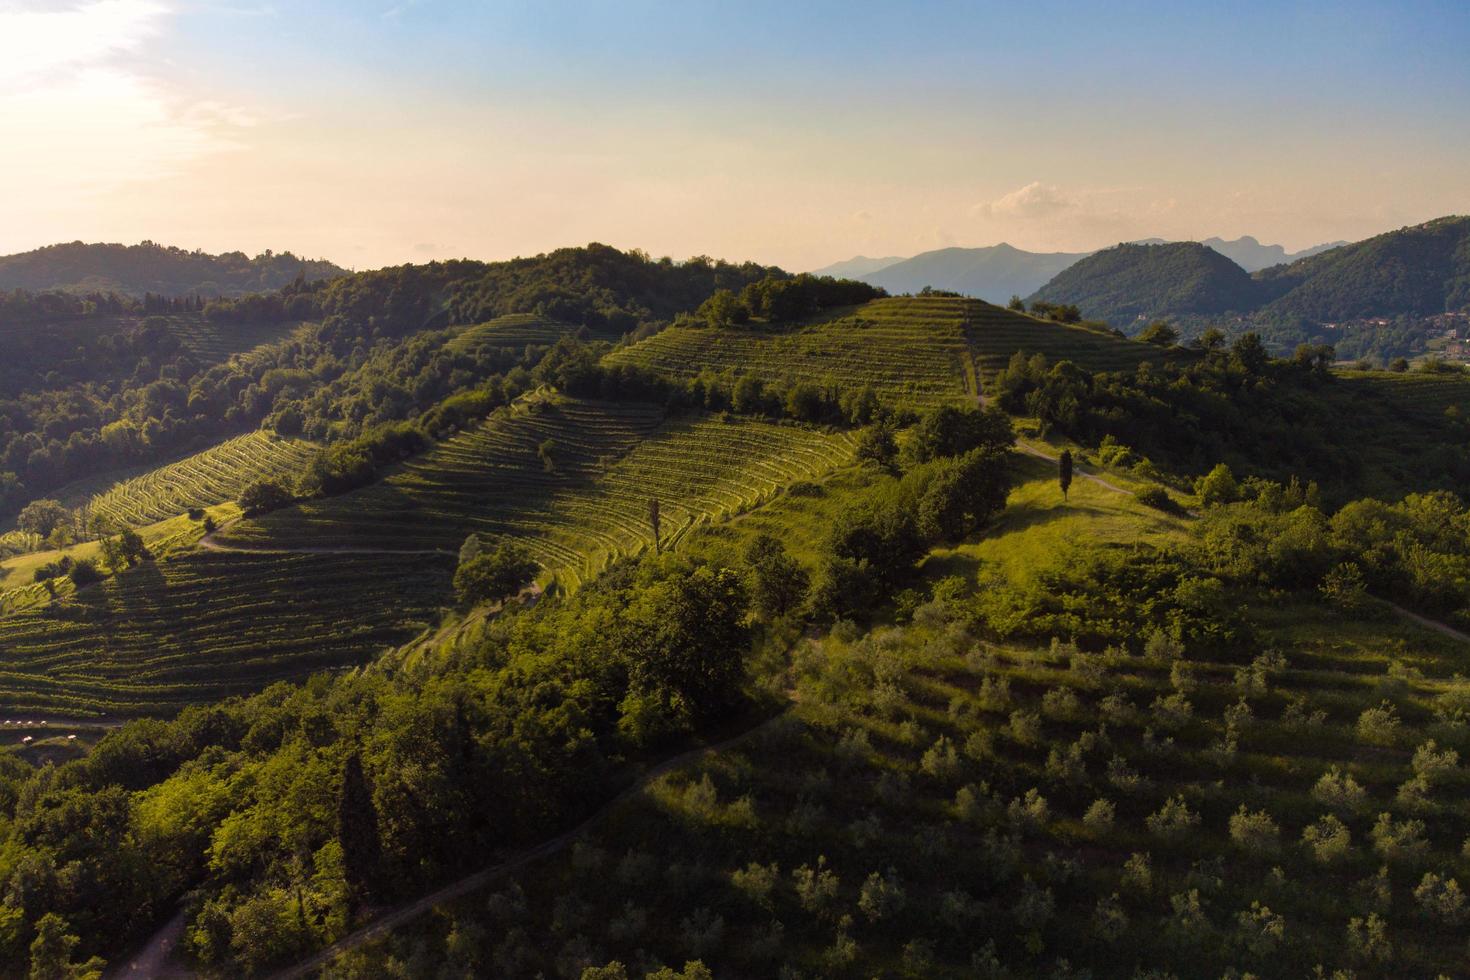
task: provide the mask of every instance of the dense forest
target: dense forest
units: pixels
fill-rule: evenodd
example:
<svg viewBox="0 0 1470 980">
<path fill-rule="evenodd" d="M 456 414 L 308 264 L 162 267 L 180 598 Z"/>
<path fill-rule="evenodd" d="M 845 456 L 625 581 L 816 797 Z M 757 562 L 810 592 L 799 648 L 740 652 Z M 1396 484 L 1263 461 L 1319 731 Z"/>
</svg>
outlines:
<svg viewBox="0 0 1470 980">
<path fill-rule="evenodd" d="M 0 257 L 0 290 L 52 291 L 77 294 L 116 293 L 141 299 L 145 294 L 210 298 L 273 291 L 298 278 L 312 280 L 336 278 L 347 272 L 326 260 L 307 260 L 286 252 L 264 252 L 252 258 L 238 251 L 216 255 L 144 242 L 137 245 L 68 243 Z"/>
</svg>

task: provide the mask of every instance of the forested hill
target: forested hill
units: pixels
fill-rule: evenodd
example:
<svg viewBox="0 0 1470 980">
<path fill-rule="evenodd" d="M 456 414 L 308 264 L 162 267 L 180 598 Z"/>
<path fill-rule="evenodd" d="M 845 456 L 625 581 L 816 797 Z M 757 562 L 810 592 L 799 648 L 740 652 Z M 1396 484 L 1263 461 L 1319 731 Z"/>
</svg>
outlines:
<svg viewBox="0 0 1470 980">
<path fill-rule="evenodd" d="M 1395 315 L 1425 316 L 1470 307 L 1470 216 L 1444 217 L 1422 225 L 1404 228 L 1257 273 L 1256 278 L 1266 289 L 1266 296 L 1277 297 L 1262 311 L 1269 314 L 1297 315 L 1320 322 Z"/>
<path fill-rule="evenodd" d="M 1078 306 L 1085 317 L 1101 319 L 1125 328 L 1139 320 L 1163 314 L 1214 314 L 1249 311 L 1259 305 L 1259 285 L 1238 265 L 1206 246 L 1192 241 L 1160 244 L 1121 244 L 1094 254 L 1067 268 L 1031 296 L 1032 301 Z"/>
<path fill-rule="evenodd" d="M 748 263 L 737 265 L 699 257 L 678 263 L 596 244 L 498 263 L 459 261 L 390 268 L 322 281 L 294 282 L 277 292 L 213 300 L 203 310 L 161 316 L 69 311 L 47 321 L 46 304 L 0 333 L 0 472 L 0 515 L 8 514 L 74 480 L 113 469 L 155 464 L 261 426 L 326 442 L 357 438 L 367 427 L 412 419 L 450 395 L 485 381 L 485 373 L 509 371 L 527 356 L 524 341 L 514 351 L 487 350 L 462 365 L 443 353 L 446 331 L 520 311 L 609 339 L 656 329 L 721 290 L 740 291 L 749 285 L 799 316 L 829 299 L 816 293 L 843 285 Z M 859 292 L 841 302 L 860 302 L 879 292 L 866 284 L 847 283 Z M 11 300 L 38 298 L 13 293 L 0 298 L 0 315 Z M 249 359 L 228 358 L 251 349 Z"/>
<path fill-rule="evenodd" d="M 0 257 L 0 289 L 115 294 L 142 296 L 149 293 L 173 296 L 196 295 L 207 298 L 276 290 L 300 277 L 308 280 L 329 279 L 345 275 L 347 271 L 326 260 L 308 260 L 287 252 L 267 251 L 253 258 L 239 251 L 215 255 L 165 246 L 146 241 L 137 245 L 68 243 Z"/>
<path fill-rule="evenodd" d="M 1379 317 L 1421 317 L 1470 308 L 1470 217 L 1447 217 L 1332 249 L 1248 275 L 1228 258 L 1198 243 L 1120 245 L 1095 254 L 1065 270 L 1035 293 L 1031 299 L 1078 306 L 1084 316 L 1102 319 L 1124 329 L 1140 326 L 1151 318 L 1214 316 L 1230 313 L 1248 317 L 1257 327 L 1289 322 L 1321 324 Z"/>
</svg>

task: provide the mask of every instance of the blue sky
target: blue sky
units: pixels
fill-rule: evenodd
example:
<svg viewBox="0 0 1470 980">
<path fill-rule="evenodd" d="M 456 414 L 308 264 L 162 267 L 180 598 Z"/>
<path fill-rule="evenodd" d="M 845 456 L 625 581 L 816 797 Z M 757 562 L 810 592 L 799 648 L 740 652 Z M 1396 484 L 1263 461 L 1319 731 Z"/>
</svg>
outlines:
<svg viewBox="0 0 1470 980">
<path fill-rule="evenodd" d="M 459 255 L 496 258 L 595 239 L 680 257 L 700 252 L 808 268 L 855 253 L 904 254 L 950 244 L 1080 250 L 1131 238 L 1252 234 L 1296 248 L 1470 209 L 1470 3 L 961 3 L 451 2 L 447 0 L 275 3 L 229 0 L 92 0 L 0 3 L 0 66 L 21 50 L 0 73 L 0 123 L 21 151 L 0 163 L 0 252 L 70 239 L 156 240 L 206 248 L 295 249 L 360 267 Z"/>
</svg>

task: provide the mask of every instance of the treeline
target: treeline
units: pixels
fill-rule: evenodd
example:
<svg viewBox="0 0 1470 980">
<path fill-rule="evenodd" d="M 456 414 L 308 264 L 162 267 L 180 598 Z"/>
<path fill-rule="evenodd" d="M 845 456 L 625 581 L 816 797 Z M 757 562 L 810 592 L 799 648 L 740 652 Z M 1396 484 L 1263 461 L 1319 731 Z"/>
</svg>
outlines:
<svg viewBox="0 0 1470 980">
<path fill-rule="evenodd" d="M 65 243 L 0 258 L 0 289 L 13 288 L 70 292 L 89 288 L 91 284 L 100 284 L 102 289 L 136 297 L 149 293 L 171 296 L 218 296 L 275 290 L 297 278 L 322 279 L 343 275 L 344 270 L 327 261 L 302 259 L 288 252 L 265 251 L 253 257 L 237 251 L 215 255 L 145 242 L 136 245 Z"/>
<path fill-rule="evenodd" d="M 1043 356 L 1017 352 L 988 388 L 1007 411 L 1038 418 L 1044 426 L 1091 446 L 1106 439 L 1130 448 L 1143 475 L 1160 480 L 1165 472 L 1201 474 L 1222 460 L 1239 470 L 1283 480 L 1295 475 L 1327 485 L 1339 504 L 1354 495 L 1355 488 L 1391 486 L 1400 491 L 1460 486 L 1470 475 L 1470 456 L 1463 448 L 1467 432 L 1462 421 L 1452 416 L 1405 419 L 1384 401 L 1370 397 L 1331 374 L 1332 347 L 1302 345 L 1290 360 L 1273 360 L 1256 334 L 1245 334 L 1227 348 L 1219 331 L 1209 331 L 1195 341 L 1199 357 L 1140 364 L 1133 372 L 1091 373 L 1069 361 L 1051 363 Z"/>
<path fill-rule="evenodd" d="M 702 324 L 720 328 L 748 324 L 754 319 L 776 324 L 789 323 L 816 315 L 827 309 L 860 304 L 887 295 L 886 291 L 864 282 L 803 273 L 794 277 L 768 276 L 748 284 L 738 291 L 728 288 L 717 289 L 698 309 L 694 318 L 684 321 L 686 325 Z"/>
</svg>

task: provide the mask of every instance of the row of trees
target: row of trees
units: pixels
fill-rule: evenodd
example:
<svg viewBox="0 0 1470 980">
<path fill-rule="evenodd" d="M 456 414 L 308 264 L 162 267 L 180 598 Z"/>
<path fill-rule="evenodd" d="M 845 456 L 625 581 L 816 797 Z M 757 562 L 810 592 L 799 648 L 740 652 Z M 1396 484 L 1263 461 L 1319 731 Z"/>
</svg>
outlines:
<svg viewBox="0 0 1470 980">
<path fill-rule="evenodd" d="M 712 327 L 723 328 L 748 324 L 755 320 L 777 324 L 789 323 L 816 315 L 827 309 L 860 304 L 887 295 L 885 290 L 863 282 L 803 273 L 794 277 L 770 276 L 748 284 L 738 292 L 730 289 L 717 289 L 698 309 L 694 319 Z"/>
</svg>

